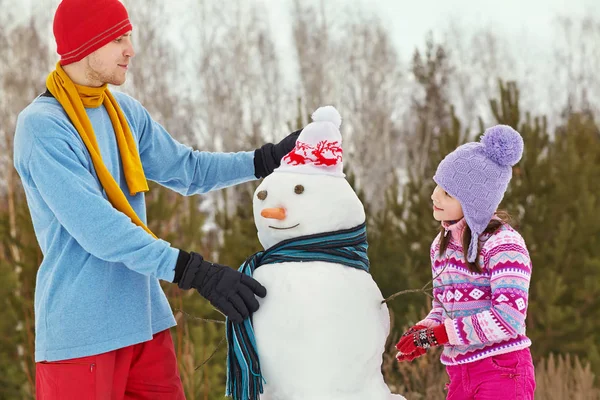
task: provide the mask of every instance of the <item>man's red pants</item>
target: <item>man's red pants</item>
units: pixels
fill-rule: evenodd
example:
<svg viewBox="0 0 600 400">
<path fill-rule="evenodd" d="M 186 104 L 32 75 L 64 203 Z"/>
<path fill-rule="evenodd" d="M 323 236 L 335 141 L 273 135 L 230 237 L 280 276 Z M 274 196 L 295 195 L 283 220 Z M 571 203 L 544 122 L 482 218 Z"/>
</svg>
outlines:
<svg viewBox="0 0 600 400">
<path fill-rule="evenodd" d="M 155 334 L 152 340 L 98 355 L 53 362 L 36 362 L 36 391 L 38 400 L 148 400 L 152 399 L 171 400 L 186 400 L 177 366 L 173 342 L 169 329 Z"/>
</svg>

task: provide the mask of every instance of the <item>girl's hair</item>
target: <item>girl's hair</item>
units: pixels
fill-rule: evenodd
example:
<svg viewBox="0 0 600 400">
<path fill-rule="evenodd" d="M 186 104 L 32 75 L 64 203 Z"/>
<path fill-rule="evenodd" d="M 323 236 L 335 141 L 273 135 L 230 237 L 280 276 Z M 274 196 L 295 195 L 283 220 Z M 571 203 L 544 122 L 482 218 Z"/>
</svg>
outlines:
<svg viewBox="0 0 600 400">
<path fill-rule="evenodd" d="M 482 234 L 493 234 L 505 223 L 510 225 L 512 218 L 506 211 L 499 210 L 494 214 L 501 220 L 492 219 Z M 447 248 L 451 235 L 445 235 L 445 229 L 442 225 L 440 229 L 441 235 L 439 252 L 440 256 L 444 254 Z M 466 251 L 469 247 L 472 235 L 471 230 L 468 225 L 466 225 L 462 236 L 462 246 L 464 250 L 464 254 L 466 255 Z M 479 263 L 479 258 L 477 257 L 473 263 L 467 261 L 465 255 L 465 261 L 467 264 L 470 271 L 473 272 L 481 273 L 482 269 Z M 478 244 L 478 249 L 477 254 L 479 254 L 480 249 Z"/>
</svg>

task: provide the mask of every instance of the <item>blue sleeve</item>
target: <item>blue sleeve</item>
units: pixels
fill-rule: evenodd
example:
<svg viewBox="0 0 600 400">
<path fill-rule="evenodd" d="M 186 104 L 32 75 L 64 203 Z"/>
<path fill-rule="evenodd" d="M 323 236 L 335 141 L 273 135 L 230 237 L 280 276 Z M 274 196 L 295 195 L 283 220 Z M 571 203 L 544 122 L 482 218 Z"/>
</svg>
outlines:
<svg viewBox="0 0 600 400">
<path fill-rule="evenodd" d="M 208 152 L 195 150 L 176 141 L 160 124 L 153 120 L 146 109 L 136 101 L 134 105 L 136 116 L 136 124 L 139 131 L 139 150 L 145 174 L 147 178 L 184 195 L 199 194 L 249 181 L 256 180 L 254 166 L 254 151 L 232 153 Z"/>
<path fill-rule="evenodd" d="M 38 137 L 31 135 L 29 143 L 31 150 L 28 162 L 28 183 L 32 189 L 37 191 L 59 222 L 86 251 L 97 258 L 110 262 L 120 262 L 130 269 L 142 274 L 156 277 L 171 282 L 174 278 L 174 270 L 179 251 L 163 240 L 153 238 L 142 228 L 136 225 L 123 213 L 115 209 L 103 195 L 99 183 L 86 166 L 88 162 L 82 148 L 77 144 L 70 144 L 66 139 L 58 137 Z"/>
</svg>

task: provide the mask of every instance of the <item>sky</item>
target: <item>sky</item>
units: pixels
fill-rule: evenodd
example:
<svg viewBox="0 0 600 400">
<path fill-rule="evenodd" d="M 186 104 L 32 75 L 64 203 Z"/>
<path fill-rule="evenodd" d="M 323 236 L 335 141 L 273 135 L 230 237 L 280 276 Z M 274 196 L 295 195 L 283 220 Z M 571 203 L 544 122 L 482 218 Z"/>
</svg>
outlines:
<svg viewBox="0 0 600 400">
<path fill-rule="evenodd" d="M 366 12 L 378 15 L 391 32 L 400 52 L 409 55 L 416 46 L 422 45 L 426 33 L 431 30 L 440 33 L 451 23 L 455 22 L 469 29 L 476 29 L 485 26 L 490 26 L 505 37 L 518 43 L 526 44 L 531 42 L 541 46 L 547 46 L 551 44 L 554 26 L 553 22 L 558 15 L 578 16 L 594 14 L 600 16 L 600 6 L 596 0 L 409 0 L 323 0 L 330 18 L 336 18 L 344 12 Z M 249 0 L 263 5 L 268 10 L 272 28 L 282 54 L 291 50 L 290 12 L 292 0 Z M 52 14 L 58 2 L 57 0 L 5 0 L 13 10 L 22 10 L 21 15 L 26 16 L 32 7 L 46 9 Z M 183 13 L 189 0 L 170 0 L 174 14 Z M 320 0 L 303 0 L 314 3 Z"/>
<path fill-rule="evenodd" d="M 401 51 L 411 50 L 417 45 L 421 44 L 428 30 L 443 30 L 450 22 L 455 21 L 470 27 L 492 26 L 503 34 L 516 37 L 528 36 L 545 43 L 552 34 L 552 22 L 556 16 L 562 14 L 579 16 L 592 13 L 600 14 L 600 7 L 597 0 L 502 0 L 343 0 L 325 0 L 328 6 L 334 5 L 344 9 L 360 9 L 377 13 L 382 19 L 384 23 L 393 33 L 394 38 Z M 289 11 L 291 0 L 255 0 L 265 5 L 271 12 L 271 20 L 275 32 L 285 33 L 289 26 Z M 431 14 L 438 15 L 431 19 Z"/>
<path fill-rule="evenodd" d="M 549 49 L 552 44 L 556 27 L 555 21 L 558 16 L 571 16 L 575 18 L 593 14 L 600 16 L 599 0 L 445 0 L 324 0 L 332 19 L 337 17 L 335 10 L 370 12 L 380 17 L 383 23 L 389 30 L 402 58 L 408 59 L 417 46 L 423 47 L 427 32 L 432 31 L 437 38 L 442 39 L 445 32 L 453 22 L 468 31 L 474 31 L 484 27 L 490 27 L 508 42 L 515 54 L 525 57 L 536 57 L 528 49 Z M 291 44 L 290 17 L 291 0 L 253 0 L 263 4 L 270 12 L 270 19 L 280 53 L 291 57 L 292 48 Z"/>
<path fill-rule="evenodd" d="M 329 20 L 342 18 L 346 14 L 370 14 L 378 17 L 389 31 L 402 61 L 408 62 L 415 48 L 423 48 L 427 32 L 432 31 L 437 42 L 444 42 L 445 34 L 451 25 L 459 26 L 466 36 L 485 28 L 490 28 L 503 42 L 511 56 L 519 63 L 541 75 L 538 70 L 544 70 L 544 76 L 537 76 L 541 82 L 552 78 L 553 70 L 544 66 L 553 64 L 553 43 L 560 34 L 556 21 L 559 16 L 570 17 L 577 20 L 587 15 L 596 16 L 595 20 L 600 21 L 600 0 L 390 0 L 299 0 L 313 4 L 323 4 Z M 272 32 L 281 62 L 284 81 L 290 87 L 294 87 L 298 80 L 296 54 L 292 44 L 291 15 L 293 0 L 239 0 L 257 3 L 267 10 Z M 32 8 L 48 14 L 50 21 L 59 0 L 3 0 L 14 13 L 25 20 Z M 174 26 L 184 28 L 194 23 L 186 9 L 191 1 L 225 1 L 221 0 L 169 0 L 169 9 L 173 16 Z M 522 72 L 517 76 L 502 75 L 506 79 L 521 80 L 526 74 Z M 174 38 L 186 37 L 179 32 L 173 31 Z M 51 35 L 50 25 L 47 32 Z"/>
</svg>

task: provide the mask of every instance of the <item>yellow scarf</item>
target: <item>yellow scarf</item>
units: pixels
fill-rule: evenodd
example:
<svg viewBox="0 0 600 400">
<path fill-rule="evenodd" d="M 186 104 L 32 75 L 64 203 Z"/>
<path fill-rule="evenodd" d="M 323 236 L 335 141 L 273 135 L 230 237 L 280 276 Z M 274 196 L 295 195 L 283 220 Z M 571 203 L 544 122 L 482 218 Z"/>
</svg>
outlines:
<svg viewBox="0 0 600 400">
<path fill-rule="evenodd" d="M 106 84 L 98 88 L 75 85 L 58 62 L 55 70 L 49 74 L 46 84 L 50 92 L 58 101 L 64 109 L 81 137 L 89 152 L 97 175 L 113 207 L 127 215 L 135 224 L 143 228 L 152 236 L 156 237 L 140 219 L 131 206 L 121 188 L 112 176 L 103 162 L 97 140 L 90 120 L 84 107 L 94 108 L 104 105 L 112 122 L 123 166 L 125 178 L 131 195 L 149 190 L 135 141 L 122 110 L 109 90 Z"/>
</svg>

